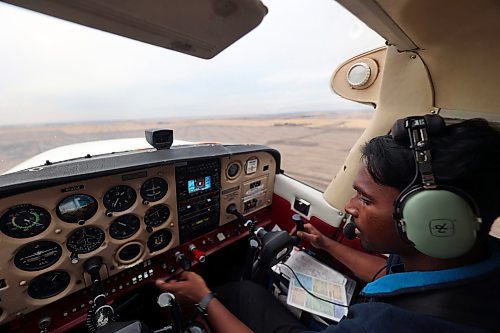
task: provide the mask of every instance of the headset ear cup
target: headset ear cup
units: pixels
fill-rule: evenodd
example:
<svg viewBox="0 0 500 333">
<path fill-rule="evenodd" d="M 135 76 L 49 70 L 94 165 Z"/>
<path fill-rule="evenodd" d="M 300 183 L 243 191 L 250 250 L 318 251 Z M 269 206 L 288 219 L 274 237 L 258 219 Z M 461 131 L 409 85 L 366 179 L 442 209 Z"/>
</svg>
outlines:
<svg viewBox="0 0 500 333">
<path fill-rule="evenodd" d="M 453 258 L 464 254 L 470 250 L 474 244 L 479 226 L 479 219 L 468 200 L 452 191 L 444 189 L 426 189 L 420 188 L 405 195 L 399 206 L 400 217 L 404 224 L 404 232 L 407 238 L 415 247 L 419 251 L 429 256 L 437 258 Z"/>
</svg>

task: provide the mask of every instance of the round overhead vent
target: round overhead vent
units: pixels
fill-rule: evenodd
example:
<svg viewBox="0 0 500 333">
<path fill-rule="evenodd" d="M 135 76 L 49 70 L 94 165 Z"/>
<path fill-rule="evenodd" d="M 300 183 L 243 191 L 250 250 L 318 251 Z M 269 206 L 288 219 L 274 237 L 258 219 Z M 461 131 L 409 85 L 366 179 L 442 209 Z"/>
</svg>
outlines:
<svg viewBox="0 0 500 333">
<path fill-rule="evenodd" d="M 366 85 L 370 79 L 371 75 L 371 68 L 367 63 L 363 62 L 358 62 L 351 66 L 347 73 L 347 80 L 349 84 L 352 88 L 360 88 Z"/>
</svg>

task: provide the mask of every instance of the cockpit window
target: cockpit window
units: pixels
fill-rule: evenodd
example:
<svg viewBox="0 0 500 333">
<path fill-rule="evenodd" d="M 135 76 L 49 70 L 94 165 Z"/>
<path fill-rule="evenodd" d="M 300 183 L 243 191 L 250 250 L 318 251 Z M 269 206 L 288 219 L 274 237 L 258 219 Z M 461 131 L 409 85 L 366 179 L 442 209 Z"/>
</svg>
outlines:
<svg viewBox="0 0 500 333">
<path fill-rule="evenodd" d="M 293 0 L 285 1 L 270 0 L 265 2 L 270 11 L 259 26 L 213 59 L 204 60 L 60 20 L 6 4 L 0 4 L 0 19 L 2 51 L 0 55 L 0 108 L 2 115 L 0 174 L 40 153 L 61 146 L 100 140 L 143 137 L 145 128 L 172 128 L 176 139 L 197 142 L 248 143 L 264 144 L 279 150 L 283 157 L 282 166 L 286 173 L 319 189 L 324 189 L 336 173 L 347 153 L 366 125 L 372 111 L 370 107 L 344 100 L 334 94 L 329 87 L 330 76 L 340 63 L 351 56 L 383 45 L 382 39 L 339 5 L 328 0 L 320 1 Z M 65 150 L 43 157 L 43 162 L 84 156 L 93 152 L 83 145 Z M 338 45 L 353 45 L 348 50 Z M 128 144 L 121 147 L 136 147 Z"/>
</svg>

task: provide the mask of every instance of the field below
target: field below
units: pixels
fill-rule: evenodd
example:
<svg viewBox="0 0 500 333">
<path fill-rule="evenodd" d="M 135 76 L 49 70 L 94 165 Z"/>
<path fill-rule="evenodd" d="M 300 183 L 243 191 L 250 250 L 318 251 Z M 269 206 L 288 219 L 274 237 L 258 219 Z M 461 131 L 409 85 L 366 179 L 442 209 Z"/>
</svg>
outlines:
<svg viewBox="0 0 500 333">
<path fill-rule="evenodd" d="M 349 151 L 368 124 L 370 113 L 351 113 L 347 114 L 327 113 L 312 113 L 281 116 L 216 119 L 208 119 L 145 121 L 130 121 L 72 124 L 44 125 L 25 127 L 4 127 L 0 133 L 0 174 L 31 157 L 46 150 L 65 145 L 90 141 L 123 138 L 144 137 L 144 130 L 150 128 L 165 128 L 174 129 L 174 138 L 194 142 L 215 142 L 233 144 L 262 144 L 278 150 L 281 154 L 281 166 L 286 174 L 322 191 L 326 188 L 342 165 Z M 500 236 L 500 220 L 497 220 L 491 233 Z M 85 156 L 86 152 L 81 151 L 81 156 Z"/>
<path fill-rule="evenodd" d="M 369 114 L 354 114 L 347 116 L 331 113 L 316 113 L 312 114 L 249 118 L 173 120 L 169 121 L 138 121 L 48 125 L 25 127 L 5 127 L 0 133 L 0 173 L 5 172 L 19 163 L 39 153 L 59 146 L 90 141 L 121 138 L 144 137 L 144 130 L 148 128 L 165 128 L 174 129 L 174 138 L 196 142 L 214 142 L 238 144 L 262 144 L 278 150 L 282 158 L 282 168 L 287 174 L 321 190 L 325 189 L 342 164 L 349 150 L 367 125 L 369 120 Z M 87 152 L 82 151 L 80 156 L 85 156 Z"/>
</svg>

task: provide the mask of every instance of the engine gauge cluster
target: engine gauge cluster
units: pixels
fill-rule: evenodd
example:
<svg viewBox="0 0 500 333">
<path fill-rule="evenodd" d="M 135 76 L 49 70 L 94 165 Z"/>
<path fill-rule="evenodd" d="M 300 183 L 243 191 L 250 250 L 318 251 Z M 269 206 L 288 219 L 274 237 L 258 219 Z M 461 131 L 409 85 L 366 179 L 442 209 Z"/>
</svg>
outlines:
<svg viewBox="0 0 500 333">
<path fill-rule="evenodd" d="M 162 229 L 152 234 L 149 238 L 147 242 L 147 245 L 150 251 L 151 252 L 155 252 L 163 249 L 167 247 L 170 243 L 172 239 L 172 233 L 167 229 Z"/>
</svg>

